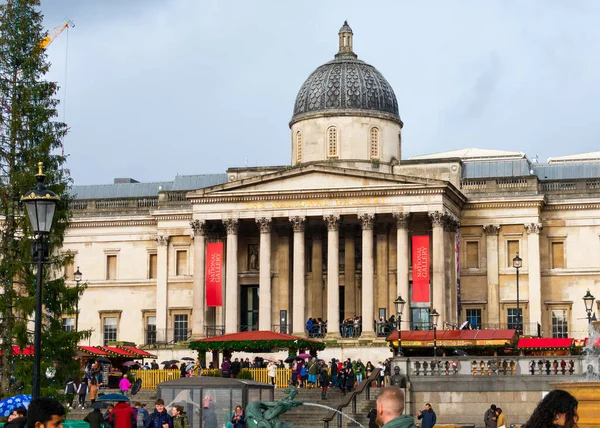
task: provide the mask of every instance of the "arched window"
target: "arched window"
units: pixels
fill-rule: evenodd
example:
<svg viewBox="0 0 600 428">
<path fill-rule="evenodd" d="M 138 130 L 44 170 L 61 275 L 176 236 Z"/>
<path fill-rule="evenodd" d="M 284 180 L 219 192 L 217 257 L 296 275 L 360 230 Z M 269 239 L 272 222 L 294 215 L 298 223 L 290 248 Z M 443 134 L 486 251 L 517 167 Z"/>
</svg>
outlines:
<svg viewBox="0 0 600 428">
<path fill-rule="evenodd" d="M 298 163 L 302 162 L 303 147 L 302 144 L 302 135 L 300 131 L 298 131 L 296 135 L 296 163 Z"/>
<path fill-rule="evenodd" d="M 328 143 L 327 150 L 327 157 L 339 157 L 338 136 L 338 131 L 336 127 L 333 126 L 328 128 L 327 133 L 327 139 Z"/>
<path fill-rule="evenodd" d="M 373 159 L 379 159 L 379 129 L 375 127 L 373 127 L 370 131 L 369 141 L 370 149 L 370 158 Z"/>
</svg>

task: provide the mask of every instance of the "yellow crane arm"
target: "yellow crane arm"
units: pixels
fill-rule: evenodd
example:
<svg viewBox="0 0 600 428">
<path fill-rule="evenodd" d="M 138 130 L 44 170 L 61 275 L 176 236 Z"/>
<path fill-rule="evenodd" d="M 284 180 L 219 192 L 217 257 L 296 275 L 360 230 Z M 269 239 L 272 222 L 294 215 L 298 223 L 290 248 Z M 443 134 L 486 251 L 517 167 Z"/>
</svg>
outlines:
<svg viewBox="0 0 600 428">
<path fill-rule="evenodd" d="M 66 28 L 75 26 L 72 21 L 67 19 L 66 22 L 52 29 L 48 34 L 42 41 L 40 44 L 41 47 L 45 49 L 49 45 L 63 32 Z"/>
</svg>

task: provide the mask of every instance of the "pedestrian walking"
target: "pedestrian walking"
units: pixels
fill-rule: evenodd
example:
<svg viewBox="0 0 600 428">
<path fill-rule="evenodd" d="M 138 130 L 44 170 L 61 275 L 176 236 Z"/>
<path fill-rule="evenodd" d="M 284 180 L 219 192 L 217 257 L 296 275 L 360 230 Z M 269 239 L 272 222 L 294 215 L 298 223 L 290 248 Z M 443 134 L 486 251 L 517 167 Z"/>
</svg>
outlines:
<svg viewBox="0 0 600 428">
<path fill-rule="evenodd" d="M 89 390 L 89 398 L 91 403 L 93 404 L 97 400 L 98 394 L 98 383 L 96 379 L 92 378 L 90 382 L 90 384 L 88 388 Z"/>
<path fill-rule="evenodd" d="M 322 391 L 321 398 L 322 400 L 326 400 L 328 385 L 329 387 L 329 377 L 326 366 L 325 368 L 324 366 L 321 370 L 319 377 L 319 381 Z"/>
<path fill-rule="evenodd" d="M 149 418 L 149 413 L 146 408 L 145 409 L 146 405 L 145 403 L 143 404 L 139 402 L 135 402 L 134 405 L 137 410 L 136 421 L 136 428 L 144 428 L 146 423 Z"/>
<path fill-rule="evenodd" d="M 123 401 L 119 401 L 115 406 L 109 417 L 109 422 L 113 428 L 130 428 L 136 425 L 136 420 L 134 412 L 131 406 L 127 402 Z"/>
<path fill-rule="evenodd" d="M 351 366 L 350 368 L 346 369 L 345 381 L 346 387 L 346 392 L 352 392 L 355 382 L 355 375 L 353 370 Z"/>
<path fill-rule="evenodd" d="M 77 394 L 78 392 L 78 407 L 82 409 L 84 409 L 85 404 L 85 400 L 88 393 L 88 386 L 87 379 L 83 379 L 85 380 L 82 380 L 78 387 Z"/>
<path fill-rule="evenodd" d="M 66 397 L 67 405 L 69 409 L 73 408 L 73 402 L 75 395 L 77 391 L 75 383 L 73 379 L 69 377 L 66 383 L 64 392 Z"/>
<path fill-rule="evenodd" d="M 89 423 L 90 427 L 91 428 L 103 428 L 105 420 L 99 408 L 97 408 L 84 417 L 84 421 Z"/>
<path fill-rule="evenodd" d="M 432 408 L 430 403 L 426 403 L 424 410 L 418 412 L 418 416 L 417 416 L 419 420 L 423 420 L 420 428 L 433 428 L 436 423 L 436 415 Z"/>
<path fill-rule="evenodd" d="M 119 389 L 122 394 L 126 396 L 127 396 L 132 385 L 128 378 L 126 374 L 125 373 L 119 383 Z"/>
<path fill-rule="evenodd" d="M 267 371 L 269 378 L 271 386 L 272 385 L 276 387 L 277 366 L 277 365 L 272 361 L 268 363 L 267 367 Z"/>
</svg>

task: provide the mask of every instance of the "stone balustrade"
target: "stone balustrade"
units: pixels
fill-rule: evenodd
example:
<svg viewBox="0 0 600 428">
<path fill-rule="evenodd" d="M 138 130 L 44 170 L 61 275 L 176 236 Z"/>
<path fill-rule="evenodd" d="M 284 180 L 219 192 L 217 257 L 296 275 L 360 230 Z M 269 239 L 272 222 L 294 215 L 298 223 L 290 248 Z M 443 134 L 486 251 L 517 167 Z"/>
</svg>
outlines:
<svg viewBox="0 0 600 428">
<path fill-rule="evenodd" d="M 404 372 L 408 372 L 409 377 L 458 376 L 579 376 L 584 373 L 582 356 L 548 357 L 540 357 L 510 356 L 508 357 L 461 357 L 453 358 L 443 357 L 435 359 L 431 357 L 412 357 L 407 359 L 401 358 L 395 361 L 396 365 L 404 366 Z"/>
</svg>

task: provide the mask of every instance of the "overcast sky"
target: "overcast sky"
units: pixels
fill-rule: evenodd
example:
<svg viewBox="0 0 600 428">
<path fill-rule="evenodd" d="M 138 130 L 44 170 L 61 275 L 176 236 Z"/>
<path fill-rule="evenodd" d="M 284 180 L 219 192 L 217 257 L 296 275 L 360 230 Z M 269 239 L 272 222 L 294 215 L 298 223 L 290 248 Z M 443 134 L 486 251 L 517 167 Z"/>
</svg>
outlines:
<svg viewBox="0 0 600 428">
<path fill-rule="evenodd" d="M 221 173 L 234 166 L 287 165 L 292 161 L 289 125 L 298 88 L 316 67 L 333 58 L 337 50 L 337 32 L 346 18 L 354 32 L 354 49 L 360 58 L 375 66 L 394 87 L 403 123 L 403 157 L 471 147 L 524 151 L 545 161 L 546 157 L 600 150 L 599 138 L 600 60 L 600 1 L 461 0 L 433 1 L 316 1 L 80 0 L 41 0 L 48 30 L 70 18 L 77 26 L 62 35 L 47 49 L 53 66 L 49 78 L 59 82 L 65 117 L 71 131 L 64 143 L 75 184 L 109 184 L 114 177 L 132 177 L 141 181 L 172 180 L 176 174 Z"/>
</svg>

